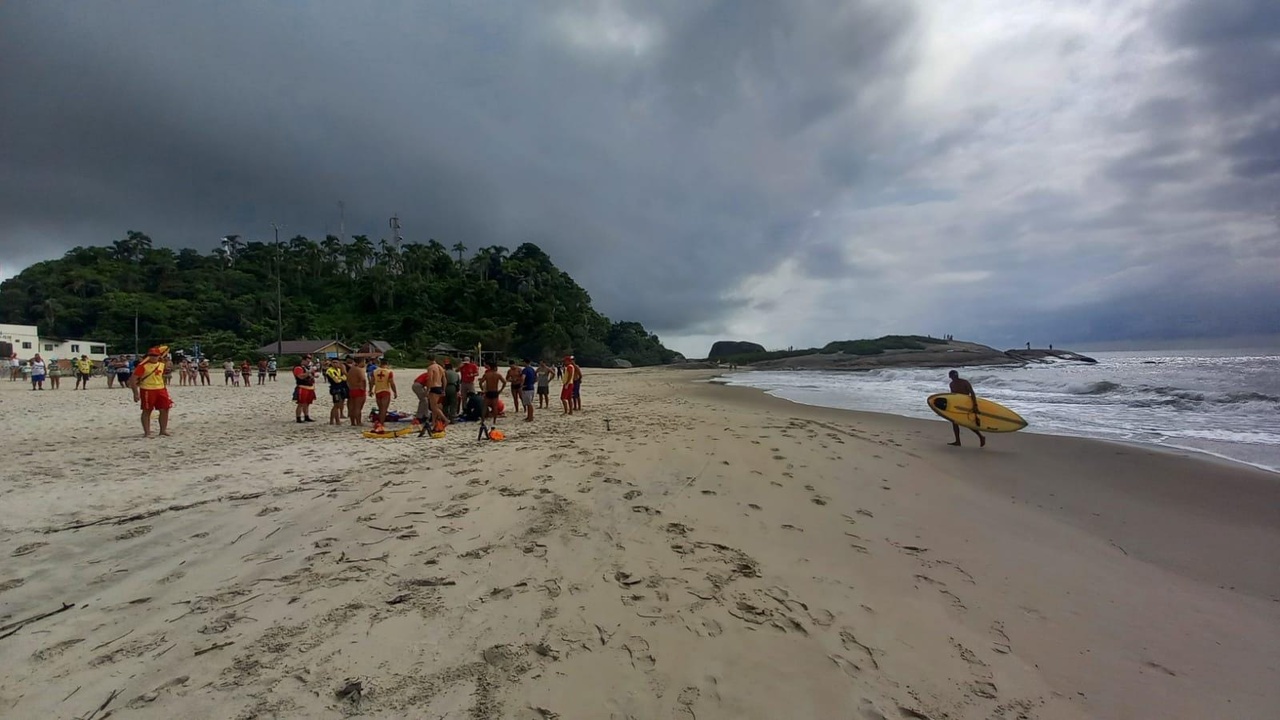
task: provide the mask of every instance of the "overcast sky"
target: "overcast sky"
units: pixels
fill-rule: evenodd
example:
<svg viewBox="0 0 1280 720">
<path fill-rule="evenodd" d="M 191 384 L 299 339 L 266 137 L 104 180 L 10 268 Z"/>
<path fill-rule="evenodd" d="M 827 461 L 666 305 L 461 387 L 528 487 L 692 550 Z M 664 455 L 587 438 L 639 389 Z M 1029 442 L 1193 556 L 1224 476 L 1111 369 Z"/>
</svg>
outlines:
<svg viewBox="0 0 1280 720">
<path fill-rule="evenodd" d="M 611 318 L 639 320 L 677 350 L 702 356 L 714 339 L 747 339 L 775 348 L 892 333 L 948 333 L 1001 346 L 1280 332 L 1280 4 L 1272 0 L 731 0 L 379 2 L 73 2 L 9 0 L 0 4 L 0 275 L 78 245 L 108 243 L 132 229 L 148 232 L 160 246 L 211 248 L 227 232 L 265 240 L 272 220 L 315 239 L 338 231 L 338 201 L 346 202 L 346 233 L 384 237 L 389 216 L 399 214 L 406 239 L 482 246 L 535 241 L 578 280 Z"/>
</svg>

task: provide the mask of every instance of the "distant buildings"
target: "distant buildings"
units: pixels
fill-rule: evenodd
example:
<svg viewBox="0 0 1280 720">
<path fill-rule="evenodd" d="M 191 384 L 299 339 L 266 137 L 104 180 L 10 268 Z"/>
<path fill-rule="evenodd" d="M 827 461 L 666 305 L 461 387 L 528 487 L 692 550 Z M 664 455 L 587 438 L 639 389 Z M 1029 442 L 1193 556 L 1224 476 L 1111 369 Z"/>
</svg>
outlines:
<svg viewBox="0 0 1280 720">
<path fill-rule="evenodd" d="M 107 356 L 108 345 L 98 341 L 82 339 L 59 339 L 48 337 L 40 337 L 37 326 L 0 324 L 0 357 L 9 358 L 16 356 L 20 360 L 30 360 L 38 353 L 46 360 L 68 360 L 86 355 L 95 362 L 102 362 Z"/>
</svg>

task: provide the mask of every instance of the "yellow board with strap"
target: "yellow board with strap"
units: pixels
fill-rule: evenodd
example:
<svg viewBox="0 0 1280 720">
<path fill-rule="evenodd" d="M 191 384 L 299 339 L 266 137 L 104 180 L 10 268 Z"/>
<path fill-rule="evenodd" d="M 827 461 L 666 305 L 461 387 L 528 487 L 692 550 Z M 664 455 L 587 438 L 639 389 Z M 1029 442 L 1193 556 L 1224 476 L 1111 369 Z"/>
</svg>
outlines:
<svg viewBox="0 0 1280 720">
<path fill-rule="evenodd" d="M 960 426 L 983 432 L 997 433 L 1018 431 L 1026 427 L 1028 423 L 1015 412 L 1004 406 L 983 398 L 978 398 L 976 413 L 972 397 L 963 394 L 945 393 L 932 395 L 928 399 L 928 405 L 938 415 Z"/>
<path fill-rule="evenodd" d="M 372 430 L 367 430 L 362 432 L 363 437 L 371 439 L 392 439 L 404 436 L 418 431 L 413 426 L 394 430 L 385 430 L 382 432 L 376 432 Z"/>
</svg>

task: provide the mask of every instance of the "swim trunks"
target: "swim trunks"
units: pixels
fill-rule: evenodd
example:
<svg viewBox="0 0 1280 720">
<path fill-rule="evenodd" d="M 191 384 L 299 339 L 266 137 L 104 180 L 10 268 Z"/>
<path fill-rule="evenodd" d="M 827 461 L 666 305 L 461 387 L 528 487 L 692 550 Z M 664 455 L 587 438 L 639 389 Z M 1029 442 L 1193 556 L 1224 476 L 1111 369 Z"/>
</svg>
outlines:
<svg viewBox="0 0 1280 720">
<path fill-rule="evenodd" d="M 142 411 L 165 410 L 173 408 L 173 403 L 166 388 L 158 389 L 142 389 L 139 391 L 140 395 L 140 403 Z"/>
<path fill-rule="evenodd" d="M 573 396 L 573 384 L 567 384 L 562 387 L 560 398 L 563 400 L 571 400 Z"/>
<path fill-rule="evenodd" d="M 532 406 L 534 399 L 534 390 L 523 390 L 521 393 L 522 402 L 523 402 L 528 406 Z"/>
<path fill-rule="evenodd" d="M 330 384 L 329 391 L 331 397 L 343 400 L 347 399 L 350 395 L 350 390 L 348 384 L 344 382 Z"/>
<path fill-rule="evenodd" d="M 366 397 L 367 393 L 366 389 L 360 388 L 356 388 L 354 389 L 349 389 L 348 394 L 348 399 L 362 399 Z"/>
<path fill-rule="evenodd" d="M 299 404 L 310 404 L 314 402 L 316 398 L 316 396 L 314 388 L 306 386 L 296 386 L 296 399 Z"/>
<path fill-rule="evenodd" d="M 436 387 L 431 387 L 428 392 L 433 395 L 444 395 L 444 388 L 438 386 Z"/>
<path fill-rule="evenodd" d="M 493 391 L 485 391 L 484 395 L 486 399 L 496 399 L 500 397 L 500 391 L 495 390 Z"/>
<path fill-rule="evenodd" d="M 388 390 L 382 390 L 384 391 L 379 391 L 375 393 L 375 399 L 380 399 L 384 397 L 390 397 L 392 393 Z"/>
</svg>

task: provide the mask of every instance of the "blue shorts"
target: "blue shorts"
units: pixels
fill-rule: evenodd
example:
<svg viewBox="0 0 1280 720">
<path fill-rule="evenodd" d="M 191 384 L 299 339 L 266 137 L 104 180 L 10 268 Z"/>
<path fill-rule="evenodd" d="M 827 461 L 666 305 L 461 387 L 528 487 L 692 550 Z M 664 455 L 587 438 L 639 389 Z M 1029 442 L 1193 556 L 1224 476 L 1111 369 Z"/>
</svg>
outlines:
<svg viewBox="0 0 1280 720">
<path fill-rule="evenodd" d="M 572 395 L 575 399 L 580 397 L 580 381 L 573 384 L 573 388 Z"/>
<path fill-rule="evenodd" d="M 31 382 L 42 382 L 46 380 L 46 376 L 42 374 L 38 375 L 31 375 Z"/>
</svg>

